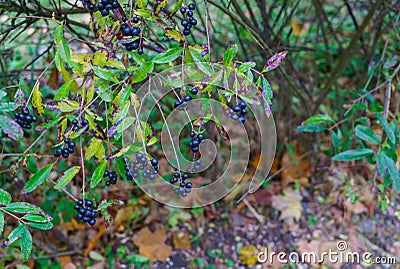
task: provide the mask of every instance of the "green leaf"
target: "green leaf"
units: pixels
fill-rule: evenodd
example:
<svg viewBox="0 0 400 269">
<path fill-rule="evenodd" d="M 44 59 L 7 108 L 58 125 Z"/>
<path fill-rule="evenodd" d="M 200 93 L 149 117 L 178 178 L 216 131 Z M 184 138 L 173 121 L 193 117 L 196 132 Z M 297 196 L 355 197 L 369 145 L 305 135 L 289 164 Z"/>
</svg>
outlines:
<svg viewBox="0 0 400 269">
<path fill-rule="evenodd" d="M 6 191 L 5 190 L 0 188 L 0 205 L 5 205 L 9 204 L 12 200 L 12 198 L 10 194 Z"/>
<path fill-rule="evenodd" d="M 95 74 L 97 76 L 105 80 L 113 82 L 117 84 L 120 84 L 119 80 L 108 70 L 102 69 L 98 67 L 94 66 L 91 67 Z"/>
<path fill-rule="evenodd" d="M 168 2 L 168 0 L 158 0 L 154 6 L 153 13 L 157 16 L 165 7 Z M 139 0 L 142 1 L 144 0 Z"/>
<path fill-rule="evenodd" d="M 27 170 L 32 174 L 36 173 L 38 171 L 38 167 L 36 162 L 36 158 L 34 156 L 30 155 L 27 158 Z"/>
<path fill-rule="evenodd" d="M 49 230 L 53 228 L 53 224 L 51 222 L 45 223 L 28 222 L 27 224 L 32 227 L 42 230 Z"/>
<path fill-rule="evenodd" d="M 238 46 L 235 44 L 233 44 L 226 50 L 224 54 L 223 61 L 224 65 L 228 66 L 236 56 L 238 51 Z"/>
<path fill-rule="evenodd" d="M 61 100 L 53 101 L 46 104 L 45 107 L 50 110 L 64 112 L 71 112 L 75 111 L 79 109 L 79 103 L 76 101 L 71 100 L 67 99 L 63 99 Z"/>
<path fill-rule="evenodd" d="M 2 211 L 0 211 L 0 237 L 2 236 L 5 228 L 5 224 L 4 215 Z"/>
<path fill-rule="evenodd" d="M 46 180 L 53 167 L 54 164 L 53 163 L 46 166 L 36 173 L 35 173 L 33 177 L 29 179 L 24 188 L 22 191 L 24 193 L 32 192 L 34 190 Z"/>
<path fill-rule="evenodd" d="M 154 63 L 152 62 L 145 62 L 137 69 L 133 77 L 132 83 L 137 83 L 142 81 L 146 79 L 148 73 L 152 72 L 154 68 Z"/>
<path fill-rule="evenodd" d="M 97 166 L 93 173 L 93 175 L 90 183 L 90 187 L 93 188 L 97 186 L 104 176 L 104 173 L 106 169 L 107 162 L 108 161 L 104 160 Z"/>
<path fill-rule="evenodd" d="M 243 73 L 247 72 L 251 70 L 251 68 L 255 67 L 256 63 L 254 62 L 244 62 L 246 63 L 242 63 L 237 69 L 238 72 Z"/>
<path fill-rule="evenodd" d="M 7 116 L 1 115 L 0 116 L 0 132 L 4 132 L 10 138 L 16 141 L 22 139 L 23 135 L 23 131 L 19 124 Z"/>
<path fill-rule="evenodd" d="M 46 223 L 51 221 L 52 220 L 51 216 L 47 215 L 29 214 L 27 214 L 22 217 L 23 220 L 25 220 L 40 223 Z"/>
<path fill-rule="evenodd" d="M 63 27 L 64 26 L 60 25 L 57 27 L 56 28 L 54 32 L 54 39 L 55 43 L 57 43 L 61 42 L 61 40 L 63 37 Z"/>
<path fill-rule="evenodd" d="M 98 139 L 93 137 L 90 142 L 90 143 L 85 152 L 85 156 L 86 160 L 88 160 L 93 156 L 94 156 L 99 149 L 101 145 L 102 141 Z"/>
<path fill-rule="evenodd" d="M 73 78 L 71 78 L 71 79 L 63 84 L 58 90 L 54 98 L 54 100 L 60 100 L 66 98 L 68 98 L 71 86 L 71 85 L 74 81 L 76 83 L 75 79 Z"/>
<path fill-rule="evenodd" d="M 163 53 L 158 54 L 154 59 L 153 62 L 157 64 L 163 64 L 171 62 L 175 60 L 180 56 L 182 55 L 183 48 L 181 47 L 177 47 L 175 48 L 169 49 L 169 50 Z"/>
<path fill-rule="evenodd" d="M 332 160 L 337 161 L 349 161 L 362 159 L 369 156 L 375 152 L 374 150 L 367 148 L 363 148 L 355 150 L 350 150 L 343 152 L 340 153 L 332 157 Z"/>
<path fill-rule="evenodd" d="M 7 206 L 3 208 L 8 212 L 21 213 L 25 214 L 30 213 L 44 213 L 42 209 L 36 205 L 25 202 L 15 202 L 5 205 Z"/>
<path fill-rule="evenodd" d="M 64 38 L 61 38 L 60 42 L 57 43 L 58 49 L 60 53 L 61 59 L 65 62 L 69 62 L 71 59 L 71 55 L 68 43 L 67 42 Z"/>
<path fill-rule="evenodd" d="M 390 158 L 388 156 L 384 155 L 384 159 L 386 163 L 388 171 L 390 176 L 393 181 L 393 185 L 397 191 L 400 191 L 400 177 L 399 172 L 394 161 Z"/>
<path fill-rule="evenodd" d="M 376 113 L 375 115 L 379 121 L 380 124 L 387 135 L 389 139 L 389 141 L 393 144 L 394 144 L 396 139 L 395 136 L 395 135 L 388 122 L 381 114 Z"/>
<path fill-rule="evenodd" d="M 297 127 L 295 130 L 295 131 L 302 132 L 319 132 L 327 130 L 328 129 L 324 126 L 317 124 L 305 124 L 307 125 L 302 125 Z"/>
<path fill-rule="evenodd" d="M 54 188 L 59 189 L 64 188 L 75 176 L 80 170 L 80 166 L 75 166 L 68 169 L 68 170 L 64 172 L 63 176 L 61 176 L 59 180 L 55 186 L 54 187 Z"/>
<path fill-rule="evenodd" d="M 23 224 L 23 232 L 21 235 L 20 240 L 20 244 L 21 250 L 23 254 L 23 261 L 27 261 L 29 258 L 31 254 L 32 250 L 32 244 L 33 244 L 32 240 L 32 236 L 29 231 L 25 224 L 24 226 Z"/>
<path fill-rule="evenodd" d="M 380 143 L 380 137 L 371 129 L 365 126 L 361 125 L 357 125 L 357 126 L 355 129 L 355 133 L 356 137 L 367 142 L 378 144 Z"/>
<path fill-rule="evenodd" d="M 10 245 L 14 242 L 20 238 L 25 231 L 26 227 L 24 224 L 18 224 L 20 225 L 16 228 L 8 235 L 7 240 L 4 244 L 6 246 Z"/>
<path fill-rule="evenodd" d="M 124 155 L 130 148 L 130 146 L 127 147 L 115 150 L 112 154 L 106 157 L 107 160 L 112 160 L 120 157 Z"/>
<path fill-rule="evenodd" d="M 317 115 L 313 116 L 304 121 L 303 124 L 309 124 L 326 123 L 334 123 L 334 121 L 331 116 L 327 115 Z"/>
</svg>

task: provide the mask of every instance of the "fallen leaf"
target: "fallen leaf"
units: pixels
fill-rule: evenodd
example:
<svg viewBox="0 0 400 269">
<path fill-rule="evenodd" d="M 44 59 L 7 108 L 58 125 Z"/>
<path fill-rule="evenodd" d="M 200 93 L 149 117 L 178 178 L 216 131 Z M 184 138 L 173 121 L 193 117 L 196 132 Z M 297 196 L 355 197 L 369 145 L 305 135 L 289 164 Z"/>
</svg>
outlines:
<svg viewBox="0 0 400 269">
<path fill-rule="evenodd" d="M 88 255 L 90 252 L 96 245 L 101 237 L 104 233 L 106 229 L 104 225 L 100 225 L 100 229 L 99 231 L 94 238 L 90 241 L 88 246 L 85 250 L 84 252 L 84 256 L 88 256 Z"/>
<path fill-rule="evenodd" d="M 86 224 L 78 223 L 73 217 L 70 222 L 67 222 L 64 224 L 67 231 L 73 231 L 85 229 L 88 226 L 84 225 Z"/>
<path fill-rule="evenodd" d="M 61 268 L 73 269 L 77 268 L 75 264 L 74 265 L 70 256 L 60 256 L 59 259 L 60 265 L 61 263 Z"/>
<path fill-rule="evenodd" d="M 297 142 L 293 142 L 293 146 L 297 149 L 292 155 L 288 151 L 283 154 L 280 166 L 284 168 L 281 174 L 282 180 L 282 187 L 285 188 L 291 183 L 297 181 L 303 186 L 308 186 L 308 178 L 310 177 L 310 173 L 309 162 L 307 158 L 300 158 L 301 154 L 302 154 L 297 146 Z"/>
<path fill-rule="evenodd" d="M 151 260 L 165 261 L 165 259 L 172 255 L 172 248 L 165 244 L 167 237 L 166 231 L 163 229 L 159 229 L 152 233 L 148 227 L 143 227 L 133 238 L 133 243 L 139 247 L 139 254 L 147 257 Z"/>
<path fill-rule="evenodd" d="M 190 237 L 189 233 L 185 232 L 175 232 L 171 235 L 173 235 L 173 242 L 176 250 L 177 249 L 187 250 L 191 249 L 191 244 Z"/>
<path fill-rule="evenodd" d="M 253 265 L 257 263 L 258 260 L 257 256 L 258 257 L 259 250 L 253 245 L 248 245 L 239 249 L 239 260 L 244 264 L 249 265 Z"/>
<path fill-rule="evenodd" d="M 272 200 L 272 206 L 277 209 L 281 212 L 281 214 L 280 218 L 283 219 L 293 218 L 298 221 L 300 219 L 302 212 L 302 206 L 301 204 L 302 196 L 300 195 L 298 190 L 293 190 L 292 188 L 288 188 L 283 191 L 283 195 L 276 195 L 271 198 Z"/>
</svg>

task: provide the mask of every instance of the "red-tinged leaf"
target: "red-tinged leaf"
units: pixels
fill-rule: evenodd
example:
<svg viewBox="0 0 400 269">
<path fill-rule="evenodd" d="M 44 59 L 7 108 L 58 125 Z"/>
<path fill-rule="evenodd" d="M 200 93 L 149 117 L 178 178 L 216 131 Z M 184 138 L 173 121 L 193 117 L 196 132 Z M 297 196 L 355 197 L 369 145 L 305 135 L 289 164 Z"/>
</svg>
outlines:
<svg viewBox="0 0 400 269">
<path fill-rule="evenodd" d="M 154 7 L 154 15 L 157 16 L 165 7 L 168 2 L 168 0 L 157 0 L 157 1 Z"/>
<path fill-rule="evenodd" d="M 16 141 L 20 140 L 23 136 L 23 131 L 19 124 L 7 116 L 0 115 L 0 133 L 3 132 L 6 134 L 7 134 L 7 136 Z"/>
<path fill-rule="evenodd" d="M 50 102 L 45 105 L 45 108 L 50 110 L 64 112 L 70 112 L 75 111 L 79 109 L 79 103 L 75 101 L 67 99 L 61 99 L 63 100 L 54 101 Z"/>
<path fill-rule="evenodd" d="M 22 106 L 26 106 L 27 102 L 26 97 L 25 99 L 25 94 L 22 88 L 19 88 L 14 96 L 14 105 L 18 107 Z"/>
<path fill-rule="evenodd" d="M 130 147 L 126 147 L 124 148 L 115 150 L 112 154 L 104 158 L 107 160 L 111 160 L 121 157 L 128 151 Z"/>
<path fill-rule="evenodd" d="M 100 125 L 90 117 L 86 117 L 89 123 L 89 130 L 91 134 L 95 137 L 99 139 L 104 140 L 106 139 L 106 135 L 104 131 Z"/>
<path fill-rule="evenodd" d="M 180 43 L 185 41 L 183 40 L 185 40 L 182 34 L 176 30 L 171 28 L 166 28 L 165 31 L 165 35 L 171 40 L 173 40 Z"/>
<path fill-rule="evenodd" d="M 262 73 L 268 72 L 273 70 L 277 68 L 281 63 L 286 56 L 288 52 L 289 51 L 283 51 L 274 55 L 269 59 L 267 61 L 262 71 Z"/>
</svg>

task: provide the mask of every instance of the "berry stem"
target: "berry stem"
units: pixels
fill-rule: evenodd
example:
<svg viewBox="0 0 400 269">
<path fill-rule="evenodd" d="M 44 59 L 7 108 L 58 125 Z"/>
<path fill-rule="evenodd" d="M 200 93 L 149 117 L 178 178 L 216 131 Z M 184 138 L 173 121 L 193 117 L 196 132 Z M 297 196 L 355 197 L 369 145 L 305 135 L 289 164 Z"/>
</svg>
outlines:
<svg viewBox="0 0 400 269">
<path fill-rule="evenodd" d="M 85 170 L 84 159 L 83 152 L 82 141 L 82 137 L 81 135 L 79 140 L 80 144 L 80 151 L 81 159 L 82 175 L 83 180 L 82 185 L 82 199 L 85 204 L 85 183 L 86 185 L 85 178 Z"/>
</svg>

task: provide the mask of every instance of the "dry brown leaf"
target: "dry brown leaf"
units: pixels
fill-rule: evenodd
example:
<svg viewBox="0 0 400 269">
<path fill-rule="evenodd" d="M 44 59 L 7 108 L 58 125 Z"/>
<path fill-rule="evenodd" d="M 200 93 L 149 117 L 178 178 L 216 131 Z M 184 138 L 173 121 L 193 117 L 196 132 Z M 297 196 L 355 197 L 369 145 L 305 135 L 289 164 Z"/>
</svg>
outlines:
<svg viewBox="0 0 400 269">
<path fill-rule="evenodd" d="M 47 81 L 47 85 L 51 88 L 55 90 L 57 89 L 58 82 L 59 76 L 59 72 L 57 68 L 55 66 L 52 70 L 50 77 Z"/>
<path fill-rule="evenodd" d="M 191 249 L 191 244 L 190 237 L 189 233 L 185 232 L 175 232 L 171 235 L 173 235 L 173 242 L 176 250 L 177 249 L 187 250 Z"/>
<path fill-rule="evenodd" d="M 285 152 L 282 158 L 280 166 L 284 168 L 281 174 L 282 178 L 282 188 L 286 188 L 289 184 L 298 180 L 302 186 L 306 186 L 309 184 L 308 179 L 310 176 L 310 171 L 309 163 L 308 159 L 304 158 L 300 158 L 301 154 L 299 149 L 296 147 L 296 151 L 293 155 L 290 155 L 289 152 Z M 297 146 L 295 142 L 294 145 Z"/>
<path fill-rule="evenodd" d="M 167 237 L 166 231 L 163 229 L 159 229 L 152 233 L 148 227 L 143 227 L 133 238 L 133 243 L 139 247 L 139 254 L 143 255 L 147 257 L 152 260 L 165 261 L 166 258 L 172 255 L 172 248 L 165 244 Z"/>
<path fill-rule="evenodd" d="M 64 224 L 67 231 L 73 231 L 85 229 L 88 226 L 84 225 L 86 224 L 78 223 L 73 217 L 70 222 L 67 222 Z"/>
<path fill-rule="evenodd" d="M 70 256 L 60 256 L 59 259 L 60 265 L 61 263 L 61 268 L 73 269 L 77 268 L 75 264 L 74 265 Z"/>
<path fill-rule="evenodd" d="M 85 250 L 84 252 L 84 256 L 88 256 L 88 255 L 93 248 L 95 247 L 99 240 L 106 230 L 105 225 L 100 225 L 100 229 L 99 231 L 94 238 L 90 241 L 88 246 Z"/>
<path fill-rule="evenodd" d="M 283 191 L 283 195 L 276 195 L 271 198 L 272 200 L 272 206 L 277 209 L 281 212 L 281 214 L 280 218 L 283 219 L 293 218 L 297 220 L 297 222 L 300 218 L 302 213 L 302 206 L 301 204 L 302 196 L 300 195 L 298 190 L 293 190 L 292 188 L 288 188 Z"/>
</svg>

